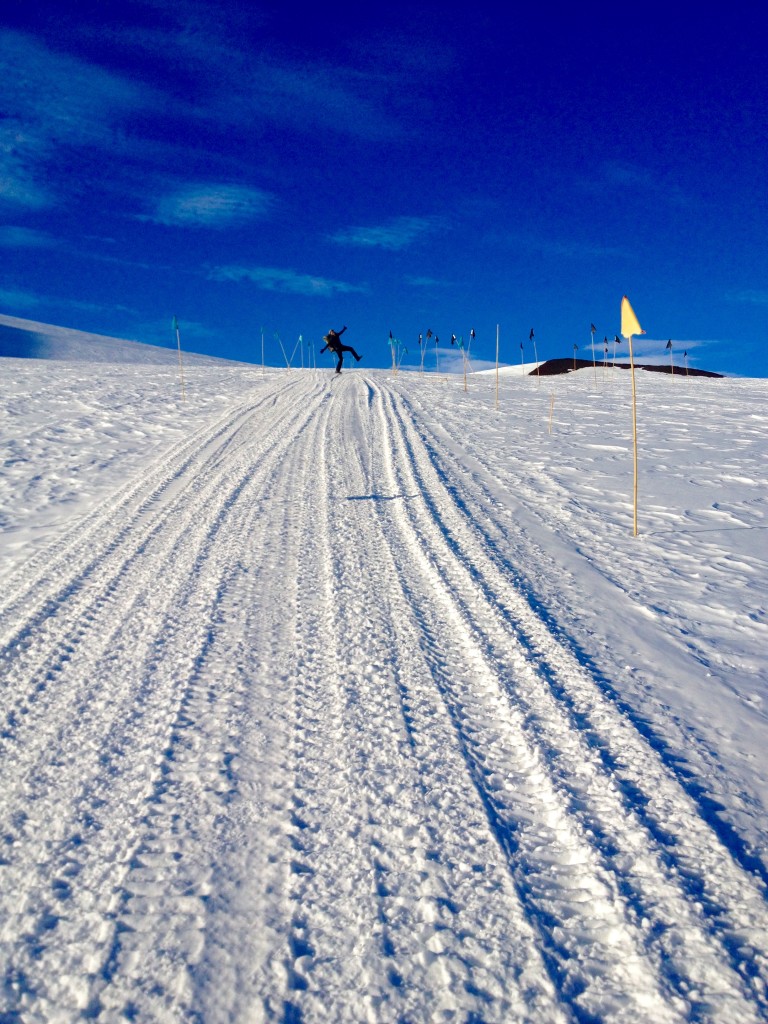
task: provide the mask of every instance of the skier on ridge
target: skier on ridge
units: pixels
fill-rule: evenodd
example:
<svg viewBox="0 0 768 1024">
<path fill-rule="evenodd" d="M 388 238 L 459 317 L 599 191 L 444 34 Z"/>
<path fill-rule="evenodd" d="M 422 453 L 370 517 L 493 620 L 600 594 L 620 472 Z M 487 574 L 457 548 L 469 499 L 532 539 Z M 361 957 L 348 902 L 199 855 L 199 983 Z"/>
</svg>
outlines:
<svg viewBox="0 0 768 1024">
<path fill-rule="evenodd" d="M 362 357 L 355 352 L 354 348 L 341 344 L 341 336 L 347 329 L 346 325 L 338 332 L 332 329 L 329 332 L 323 339 L 326 343 L 325 347 L 320 351 L 322 355 L 326 350 L 330 350 L 339 358 L 335 372 L 337 374 L 341 373 L 343 362 L 343 352 L 350 352 L 359 363 Z"/>
</svg>

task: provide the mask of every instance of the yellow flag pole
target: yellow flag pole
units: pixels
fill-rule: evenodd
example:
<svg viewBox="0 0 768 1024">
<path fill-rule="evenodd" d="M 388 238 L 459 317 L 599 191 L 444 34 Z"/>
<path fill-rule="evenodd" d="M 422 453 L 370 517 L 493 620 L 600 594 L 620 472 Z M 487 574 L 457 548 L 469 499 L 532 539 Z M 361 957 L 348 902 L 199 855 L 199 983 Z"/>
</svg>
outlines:
<svg viewBox="0 0 768 1024">
<path fill-rule="evenodd" d="M 638 536 L 638 456 L 637 433 L 636 400 L 636 389 L 632 342 L 631 334 L 628 339 L 629 347 L 632 390 L 632 416 L 633 438 L 633 536 Z"/>
<path fill-rule="evenodd" d="M 631 378 L 632 384 L 632 416 L 633 438 L 633 536 L 638 536 L 638 456 L 636 402 L 636 388 L 632 341 L 633 334 L 641 334 L 645 333 L 641 327 L 627 297 L 622 298 L 621 311 L 622 334 L 627 338 L 629 346 Z"/>
</svg>

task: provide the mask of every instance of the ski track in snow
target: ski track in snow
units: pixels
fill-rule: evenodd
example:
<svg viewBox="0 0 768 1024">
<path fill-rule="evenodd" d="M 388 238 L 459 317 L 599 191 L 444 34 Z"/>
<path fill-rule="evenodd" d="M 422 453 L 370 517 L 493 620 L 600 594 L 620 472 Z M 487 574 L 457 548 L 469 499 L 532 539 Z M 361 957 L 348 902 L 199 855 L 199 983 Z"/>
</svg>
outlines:
<svg viewBox="0 0 768 1024">
<path fill-rule="evenodd" d="M 466 1022 L 748 1022 L 768 1019 L 768 912 L 764 879 L 745 849 L 704 809 L 687 777 L 605 682 L 620 667 L 586 657 L 566 618 L 536 596 L 557 584 L 559 568 L 511 519 L 494 494 L 489 466 L 468 473 L 454 446 L 434 433 L 403 386 L 357 372 L 329 386 L 318 373 L 280 378 L 173 447 L 13 575 L 0 601 L 0 754 L 3 766 L 0 863 L 1 1021 L 6 1022 L 101 1021 Z M 537 586 L 523 573 L 535 557 Z"/>
</svg>

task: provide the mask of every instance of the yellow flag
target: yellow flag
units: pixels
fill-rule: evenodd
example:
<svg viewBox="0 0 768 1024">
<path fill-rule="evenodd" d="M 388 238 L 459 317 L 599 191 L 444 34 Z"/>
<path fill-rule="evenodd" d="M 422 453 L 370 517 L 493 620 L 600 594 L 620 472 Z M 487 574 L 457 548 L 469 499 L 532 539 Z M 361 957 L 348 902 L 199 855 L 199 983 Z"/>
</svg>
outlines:
<svg viewBox="0 0 768 1024">
<path fill-rule="evenodd" d="M 634 336 L 646 333 L 640 326 L 636 316 L 627 297 L 623 296 L 621 306 L 621 331 L 623 336 L 628 339 Z"/>
</svg>

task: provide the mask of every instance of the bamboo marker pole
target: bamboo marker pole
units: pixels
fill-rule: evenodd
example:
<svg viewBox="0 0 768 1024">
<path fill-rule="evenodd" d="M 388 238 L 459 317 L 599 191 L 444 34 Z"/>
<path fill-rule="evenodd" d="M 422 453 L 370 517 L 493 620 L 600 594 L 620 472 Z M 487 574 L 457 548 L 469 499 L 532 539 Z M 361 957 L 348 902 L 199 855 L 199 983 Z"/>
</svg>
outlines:
<svg viewBox="0 0 768 1024">
<path fill-rule="evenodd" d="M 300 335 L 296 343 L 292 352 L 289 366 L 292 366 L 292 362 L 294 357 L 295 357 L 295 353 L 297 349 L 300 345 L 302 339 Z M 302 363 L 302 369 L 303 367 L 303 349 L 301 353 Z"/>
<path fill-rule="evenodd" d="M 264 328 L 262 325 L 261 330 L 261 347 L 262 369 L 262 375 L 266 374 L 265 373 L 265 356 L 264 333 Z"/>
<path fill-rule="evenodd" d="M 595 338 L 596 328 L 594 324 L 591 324 L 591 330 L 590 328 L 591 338 L 591 345 L 593 357 L 594 380 L 596 386 L 597 384 L 596 359 L 595 352 Z"/>
<path fill-rule="evenodd" d="M 638 536 L 638 457 L 637 434 L 636 397 L 636 387 L 633 356 L 632 337 L 631 334 L 628 339 L 632 388 L 632 418 L 633 440 L 633 536 Z"/>
<path fill-rule="evenodd" d="M 632 417 L 633 439 L 633 536 L 638 536 L 638 457 L 637 434 L 636 389 L 632 342 L 632 334 L 644 334 L 635 315 L 628 298 L 624 295 L 621 306 L 622 335 L 627 338 L 629 347 L 631 376 L 632 382 Z"/>
<path fill-rule="evenodd" d="M 534 362 L 536 362 L 536 374 L 539 385 L 541 388 L 542 380 L 542 376 L 539 371 L 539 354 L 536 349 L 536 338 L 534 334 L 534 328 L 531 327 L 528 337 L 528 341 L 534 342 Z"/>
<path fill-rule="evenodd" d="M 291 367 L 290 361 L 289 361 L 284 347 L 280 336 L 278 332 L 275 332 L 275 336 L 279 342 L 286 364 L 287 368 L 290 369 Z"/>
<path fill-rule="evenodd" d="M 406 355 L 408 351 L 407 348 L 398 341 L 398 347 L 397 370 L 399 371 L 404 355 Z"/>
<path fill-rule="evenodd" d="M 540 376 L 540 368 L 538 362 L 537 352 L 537 348 L 533 329 L 531 329 L 529 336 L 529 340 L 533 342 L 534 350 L 534 357 L 536 365 L 536 373 L 539 387 L 541 383 Z"/>
<path fill-rule="evenodd" d="M 186 402 L 186 396 L 184 374 L 183 367 L 182 352 L 180 342 L 180 331 L 177 317 L 174 314 L 173 321 L 173 327 L 175 331 L 177 343 L 178 356 L 182 401 Z"/>
<path fill-rule="evenodd" d="M 465 391 L 467 391 L 467 369 L 471 370 L 470 355 L 472 343 L 476 336 L 474 328 L 471 328 L 469 334 L 469 341 L 465 349 L 463 345 L 463 334 L 461 338 L 462 348 L 464 355 L 464 363 Z"/>
<path fill-rule="evenodd" d="M 672 341 L 670 338 L 665 348 L 670 351 L 670 357 L 671 375 L 674 375 L 673 350 Z"/>
<path fill-rule="evenodd" d="M 497 411 L 499 408 L 499 326 L 497 323 L 496 340 L 496 378 L 495 401 L 495 407 Z"/>
<path fill-rule="evenodd" d="M 549 434 L 552 435 L 552 424 L 554 404 L 555 400 L 555 396 L 554 391 L 551 395 L 550 407 L 549 420 Z"/>
</svg>

